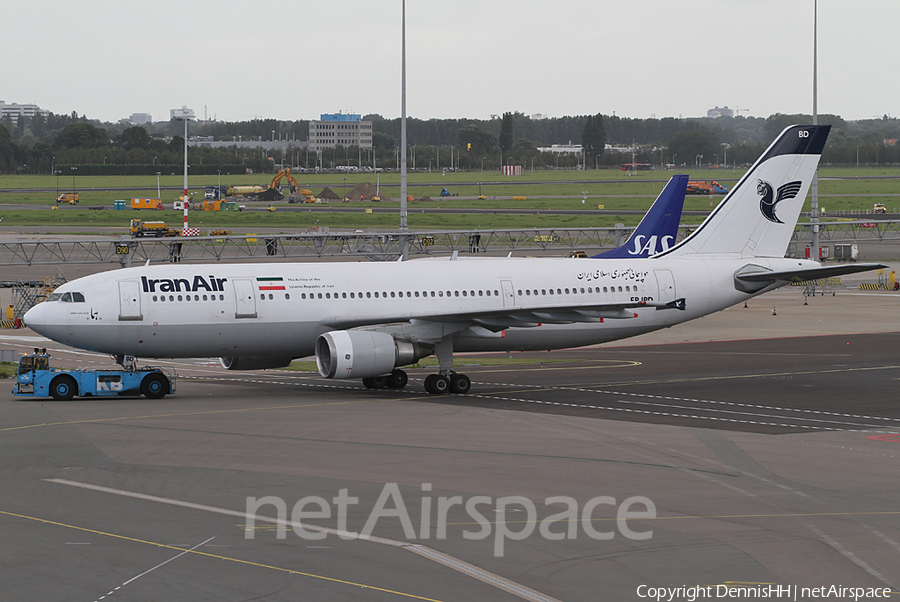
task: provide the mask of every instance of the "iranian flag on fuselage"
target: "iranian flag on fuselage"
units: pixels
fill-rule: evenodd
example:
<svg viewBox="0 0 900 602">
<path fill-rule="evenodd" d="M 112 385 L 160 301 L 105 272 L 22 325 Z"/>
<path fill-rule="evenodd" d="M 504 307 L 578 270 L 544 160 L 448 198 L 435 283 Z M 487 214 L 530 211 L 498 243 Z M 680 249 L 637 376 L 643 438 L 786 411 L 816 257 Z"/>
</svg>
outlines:
<svg viewBox="0 0 900 602">
<path fill-rule="evenodd" d="M 260 291 L 265 291 L 286 290 L 283 281 L 283 277 L 258 277 L 256 280 Z"/>
</svg>

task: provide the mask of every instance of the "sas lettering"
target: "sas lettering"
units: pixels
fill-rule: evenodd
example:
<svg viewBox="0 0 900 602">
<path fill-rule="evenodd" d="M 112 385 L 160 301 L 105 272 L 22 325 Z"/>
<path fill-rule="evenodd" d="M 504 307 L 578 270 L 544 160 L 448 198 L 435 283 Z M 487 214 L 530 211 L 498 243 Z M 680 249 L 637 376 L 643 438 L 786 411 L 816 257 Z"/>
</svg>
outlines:
<svg viewBox="0 0 900 602">
<path fill-rule="evenodd" d="M 143 292 L 197 292 L 201 291 L 214 292 L 220 292 L 224 291 L 224 283 L 229 279 L 225 278 L 217 278 L 211 275 L 208 280 L 201 276 L 197 275 L 191 280 L 185 278 L 175 279 L 151 279 L 144 276 L 141 277 Z"/>
<path fill-rule="evenodd" d="M 637 235 L 634 240 L 633 249 L 628 251 L 629 255 L 652 256 L 656 254 L 669 249 L 671 243 L 674 242 L 674 237 L 670 235 L 664 235 L 658 239 L 657 235 L 653 235 L 648 237 L 644 235 Z M 644 239 L 646 239 L 646 243 L 643 243 Z M 657 245 L 659 242 L 659 248 Z"/>
</svg>

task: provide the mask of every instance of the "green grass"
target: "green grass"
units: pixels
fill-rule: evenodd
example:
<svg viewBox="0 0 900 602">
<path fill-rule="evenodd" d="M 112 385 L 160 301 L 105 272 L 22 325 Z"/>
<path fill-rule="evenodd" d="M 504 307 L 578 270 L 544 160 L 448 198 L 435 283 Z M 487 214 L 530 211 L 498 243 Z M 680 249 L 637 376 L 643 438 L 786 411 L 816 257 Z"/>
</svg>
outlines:
<svg viewBox="0 0 900 602">
<path fill-rule="evenodd" d="M 13 362 L 0 362 L 0 379 L 5 379 L 15 377 L 18 368 L 18 364 Z"/>
<path fill-rule="evenodd" d="M 539 171 L 519 177 L 504 177 L 494 172 L 446 173 L 409 173 L 410 184 L 429 183 L 425 186 L 411 186 L 408 192 L 419 199 L 427 195 L 433 200 L 409 202 L 409 226 L 414 229 L 469 229 L 610 227 L 616 223 L 636 225 L 642 215 L 600 213 L 574 216 L 553 215 L 556 210 L 595 209 L 601 204 L 607 212 L 646 212 L 667 178 L 680 170 L 641 172 L 629 178 L 620 170 L 592 171 Z M 52 176 L 16 176 L 0 176 L 0 214 L 4 225 L 40 226 L 45 225 L 95 226 L 105 229 L 121 227 L 124 234 L 132 217 L 165 221 L 175 228 L 181 224 L 181 213 L 170 210 L 158 212 L 140 211 L 86 210 L 92 206 L 111 206 L 114 200 L 156 195 L 156 176 L 85 176 L 75 178 L 81 199 L 79 206 L 62 205 L 58 211 L 3 210 L 3 205 L 21 204 L 49 210 L 55 204 L 56 178 Z M 398 222 L 399 200 L 376 203 L 356 201 L 337 205 L 359 209 L 358 213 L 320 212 L 325 205 L 316 205 L 317 212 L 304 211 L 191 213 L 191 226 L 234 229 L 275 228 L 290 232 L 314 227 L 395 229 Z M 877 202 L 884 203 L 890 211 L 900 206 L 900 185 L 900 181 L 885 176 L 900 177 L 900 169 L 876 168 L 824 168 L 820 172 L 820 205 L 829 211 L 867 211 Z M 326 185 L 341 194 L 357 183 L 374 180 L 375 174 L 295 174 L 299 183 L 317 193 Z M 523 209 L 534 213 L 522 215 L 480 214 L 456 215 L 422 213 L 431 208 Z M 687 171 L 693 179 L 718 180 L 732 187 L 744 170 Z M 222 184 L 265 184 L 271 180 L 271 174 L 223 175 Z M 686 197 L 685 211 L 709 212 L 723 197 Z M 189 183 L 194 191 L 218 181 L 215 176 L 193 176 Z M 182 187 L 182 176 L 161 176 L 161 186 Z M 399 173 L 382 173 L 382 185 L 399 182 Z M 178 197 L 178 191 L 163 191 L 162 198 L 168 207 Z M 71 177 L 59 178 L 61 192 L 71 189 Z M 400 188 L 386 187 L 382 194 L 396 198 Z M 392 209 L 392 213 L 364 213 L 365 208 Z M 683 223 L 699 223 L 703 216 L 684 216 Z M 442 186 L 461 196 L 439 197 Z M 134 191 L 109 191 L 114 187 L 145 187 Z M 486 200 L 478 200 L 479 184 Z M 53 189 L 51 193 L 34 191 L 39 188 Z M 589 181 L 571 185 L 566 180 Z M 287 207 L 286 200 L 275 204 Z M 527 198 L 512 200 L 513 195 Z"/>
</svg>

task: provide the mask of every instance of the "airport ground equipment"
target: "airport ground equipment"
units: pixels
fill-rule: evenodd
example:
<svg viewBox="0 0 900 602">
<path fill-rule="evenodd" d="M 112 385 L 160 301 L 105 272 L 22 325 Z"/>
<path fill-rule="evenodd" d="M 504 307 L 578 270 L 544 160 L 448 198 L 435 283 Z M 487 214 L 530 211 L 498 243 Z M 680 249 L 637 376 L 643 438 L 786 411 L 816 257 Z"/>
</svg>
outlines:
<svg viewBox="0 0 900 602">
<path fill-rule="evenodd" d="M 79 202 L 79 193 L 75 192 L 70 193 L 64 193 L 60 194 L 57 198 L 57 203 L 66 203 L 74 205 Z"/>
<path fill-rule="evenodd" d="M 176 230 L 169 228 L 165 222 L 159 221 L 146 221 L 138 219 L 131 219 L 130 232 L 134 237 L 141 238 L 146 236 L 159 238 L 164 237 L 177 236 L 180 234 Z"/>
<path fill-rule="evenodd" d="M 51 397 L 58 401 L 67 401 L 74 397 L 131 396 L 143 395 L 151 399 L 161 399 L 166 395 L 175 392 L 177 376 L 174 372 L 157 367 L 136 368 L 132 361 L 126 363 L 127 369 L 95 370 L 68 370 L 54 369 L 50 367 L 50 357 L 45 349 L 35 349 L 33 354 L 26 355 L 20 358 L 13 393 L 18 396 L 37 397 Z"/>
<path fill-rule="evenodd" d="M 686 194 L 701 195 L 725 195 L 728 191 L 728 186 L 721 184 L 714 180 L 712 181 L 692 181 L 688 182 Z"/>
</svg>

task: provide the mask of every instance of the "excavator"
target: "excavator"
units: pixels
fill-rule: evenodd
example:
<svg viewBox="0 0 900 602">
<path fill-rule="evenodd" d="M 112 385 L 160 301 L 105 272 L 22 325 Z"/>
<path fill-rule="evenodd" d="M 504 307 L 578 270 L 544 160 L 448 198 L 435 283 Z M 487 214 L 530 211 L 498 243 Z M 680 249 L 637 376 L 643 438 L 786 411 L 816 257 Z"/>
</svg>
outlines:
<svg viewBox="0 0 900 602">
<path fill-rule="evenodd" d="M 287 167 L 279 170 L 275 177 L 273 179 L 268 188 L 271 189 L 277 189 L 282 179 L 285 178 L 290 185 L 290 191 L 293 195 L 299 186 L 295 178 L 291 175 L 291 171 L 289 167 Z"/>
</svg>

